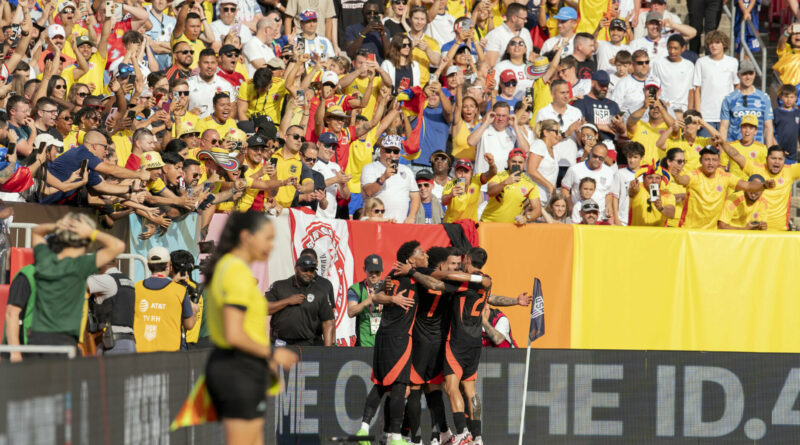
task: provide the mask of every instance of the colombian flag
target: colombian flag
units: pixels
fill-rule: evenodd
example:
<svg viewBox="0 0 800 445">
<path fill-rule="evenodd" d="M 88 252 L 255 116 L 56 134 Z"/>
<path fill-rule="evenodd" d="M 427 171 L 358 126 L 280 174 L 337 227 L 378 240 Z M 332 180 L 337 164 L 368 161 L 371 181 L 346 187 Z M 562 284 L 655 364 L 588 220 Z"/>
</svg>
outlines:
<svg viewBox="0 0 800 445">
<path fill-rule="evenodd" d="M 174 431 L 183 427 L 198 425 L 218 420 L 217 412 L 214 407 L 207 389 L 205 375 L 201 375 L 195 383 L 189 395 L 170 426 L 170 431 Z"/>
</svg>

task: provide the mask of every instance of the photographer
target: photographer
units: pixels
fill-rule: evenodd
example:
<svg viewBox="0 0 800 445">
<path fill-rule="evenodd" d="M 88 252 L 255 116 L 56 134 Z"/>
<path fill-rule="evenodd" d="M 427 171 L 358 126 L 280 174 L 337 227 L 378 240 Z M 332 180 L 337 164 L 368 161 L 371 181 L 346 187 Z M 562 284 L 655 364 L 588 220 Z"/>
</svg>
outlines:
<svg viewBox="0 0 800 445">
<path fill-rule="evenodd" d="M 184 331 L 184 342 L 188 349 L 202 349 L 211 347 L 209 336 L 208 328 L 205 322 L 204 299 L 196 284 L 192 279 L 191 274 L 194 269 L 199 268 L 195 264 L 195 258 L 189 251 L 183 250 L 177 250 L 170 253 L 171 269 L 170 279 L 175 282 L 186 288 L 188 297 L 192 304 L 197 306 L 196 315 L 196 321 L 193 327 Z"/>
<path fill-rule="evenodd" d="M 380 142 L 380 153 L 378 161 L 372 162 L 364 167 L 361 174 L 362 192 L 365 198 L 377 197 L 384 203 L 386 212 L 385 217 L 408 223 L 413 223 L 420 205 L 419 190 L 413 172 L 405 165 L 399 165 L 399 158 L 402 147 L 402 141 L 400 137 L 395 135 L 388 135 Z"/>
<path fill-rule="evenodd" d="M 350 318 L 357 317 L 356 326 L 357 346 L 368 347 L 374 346 L 375 336 L 380 325 L 382 310 L 382 305 L 373 302 L 373 296 L 379 292 L 382 286 L 381 275 L 383 271 L 382 260 L 380 256 L 373 254 L 365 258 L 364 267 L 366 278 L 362 281 L 351 286 L 348 290 L 347 296 L 348 304 L 347 311 Z"/>
<path fill-rule="evenodd" d="M 88 277 L 86 284 L 90 296 L 89 305 L 88 332 L 102 332 L 101 341 L 97 344 L 97 355 L 112 355 L 132 353 L 137 353 L 133 328 L 136 296 L 134 285 L 130 278 L 116 267 L 116 259 L 99 268 L 100 273 Z"/>
</svg>

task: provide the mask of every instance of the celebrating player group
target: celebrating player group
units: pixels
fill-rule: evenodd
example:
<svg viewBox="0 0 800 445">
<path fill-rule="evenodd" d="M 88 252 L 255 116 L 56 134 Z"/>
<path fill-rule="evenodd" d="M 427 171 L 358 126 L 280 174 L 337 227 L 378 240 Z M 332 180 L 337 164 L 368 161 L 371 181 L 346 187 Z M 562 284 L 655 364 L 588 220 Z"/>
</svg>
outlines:
<svg viewBox="0 0 800 445">
<path fill-rule="evenodd" d="M 369 436 L 369 426 L 385 394 L 389 395 L 384 407 L 384 421 L 383 430 L 389 445 L 421 444 L 421 397 L 423 390 L 431 415 L 431 445 L 450 445 L 483 444 L 481 436 L 481 402 L 476 392 L 475 382 L 482 348 L 482 312 L 485 305 L 505 306 L 530 304 L 531 296 L 526 293 L 510 298 L 491 294 L 491 278 L 481 271 L 487 260 L 487 251 L 478 247 L 469 249 L 464 255 L 457 248 L 433 247 L 426 252 L 417 241 L 408 241 L 399 248 L 394 268 L 384 282 L 383 290 L 374 297 L 375 302 L 384 305 L 380 326 L 375 338 L 372 379 L 374 384 L 367 396 L 359 436 Z M 453 416 L 454 432 L 449 429 L 445 414 L 442 383 L 448 396 Z M 370 445 L 367 440 L 359 445 Z"/>
</svg>

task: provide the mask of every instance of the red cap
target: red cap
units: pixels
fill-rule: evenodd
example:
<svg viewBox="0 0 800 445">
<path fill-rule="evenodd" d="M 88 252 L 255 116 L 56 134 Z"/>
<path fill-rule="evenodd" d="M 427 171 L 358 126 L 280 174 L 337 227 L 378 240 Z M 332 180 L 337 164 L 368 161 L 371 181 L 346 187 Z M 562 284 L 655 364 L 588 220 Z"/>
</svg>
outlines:
<svg viewBox="0 0 800 445">
<path fill-rule="evenodd" d="M 467 159 L 459 159 L 455 162 L 454 166 L 454 170 L 460 168 L 458 167 L 464 168 L 472 172 L 473 168 L 472 162 Z"/>
<path fill-rule="evenodd" d="M 510 159 L 515 156 L 520 156 L 524 159 L 525 159 L 527 155 L 525 151 L 520 148 L 513 148 L 509 153 L 508 159 Z"/>
<path fill-rule="evenodd" d="M 504 83 L 512 80 L 516 80 L 516 76 L 515 72 L 509 69 L 505 69 L 500 75 L 500 81 Z"/>
</svg>

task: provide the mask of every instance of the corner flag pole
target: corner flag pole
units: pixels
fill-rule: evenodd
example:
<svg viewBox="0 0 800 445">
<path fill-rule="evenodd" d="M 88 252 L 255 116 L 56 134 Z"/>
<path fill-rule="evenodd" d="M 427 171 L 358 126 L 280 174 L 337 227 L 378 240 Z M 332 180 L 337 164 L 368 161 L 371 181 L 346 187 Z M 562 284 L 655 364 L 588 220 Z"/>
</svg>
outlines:
<svg viewBox="0 0 800 445">
<path fill-rule="evenodd" d="M 541 287 L 541 283 L 539 279 L 535 277 L 533 292 L 533 298 L 529 328 L 528 345 L 526 349 L 526 355 L 521 414 L 519 429 L 518 445 L 522 445 L 524 432 L 526 407 L 527 403 L 528 385 L 530 367 L 531 343 L 545 334 L 543 297 Z"/>
</svg>

